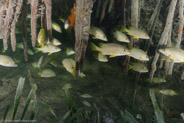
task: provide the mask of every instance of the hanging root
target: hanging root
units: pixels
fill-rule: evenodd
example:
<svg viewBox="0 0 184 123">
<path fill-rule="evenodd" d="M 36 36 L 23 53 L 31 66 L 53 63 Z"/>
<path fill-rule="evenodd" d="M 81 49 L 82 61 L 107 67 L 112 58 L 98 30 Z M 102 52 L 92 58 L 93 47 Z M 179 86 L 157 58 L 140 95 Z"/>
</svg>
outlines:
<svg viewBox="0 0 184 123">
<path fill-rule="evenodd" d="M 15 51 L 16 49 L 16 33 L 15 33 L 17 21 L 19 20 L 20 13 L 22 16 L 22 21 L 21 19 L 22 29 L 22 34 L 24 45 L 24 54 L 25 60 L 26 62 L 28 58 L 27 51 L 27 39 L 26 41 L 27 35 L 27 14 L 28 4 L 31 5 L 31 22 L 30 20 L 31 28 L 31 36 L 32 44 L 33 48 L 36 44 L 37 36 L 37 21 L 38 15 L 40 11 L 41 11 L 41 27 L 48 30 L 49 39 L 52 40 L 52 0 L 0 0 L 0 37 L 2 34 L 3 40 L 3 44 L 4 50 L 7 50 L 8 48 L 8 41 L 9 35 L 10 35 L 12 51 Z M 39 12 L 39 4 L 41 7 L 41 9 Z"/>
<path fill-rule="evenodd" d="M 45 9 L 45 5 L 44 2 L 41 6 L 41 29 L 42 27 L 45 31 L 46 29 L 46 16 Z"/>
<path fill-rule="evenodd" d="M 148 23 L 147 27 L 147 31 L 150 32 L 150 41 L 147 41 L 144 49 L 145 49 L 147 53 L 150 47 L 150 44 L 153 43 L 152 40 L 154 33 L 157 22 L 160 12 L 162 6 L 163 0 L 159 0 L 154 11 L 154 12 L 151 17 Z"/>
<path fill-rule="evenodd" d="M 139 16 L 139 0 L 131 0 L 131 25 L 134 27 L 138 28 Z"/>
<path fill-rule="evenodd" d="M 82 39 L 82 30 L 83 16 L 84 16 L 83 13 L 81 14 L 78 12 L 80 11 L 82 12 L 82 8 L 84 3 L 83 2 L 82 0 L 78 0 L 77 2 L 76 0 L 76 5 L 75 10 L 76 14 L 74 15 L 76 15 L 75 24 L 75 60 L 76 64 L 75 77 L 79 76 L 78 75 L 78 73 L 80 69 L 80 52 L 81 54 L 80 47 Z"/>
<path fill-rule="evenodd" d="M 48 37 L 51 42 L 52 40 L 52 4 L 51 0 L 44 0 L 44 1 L 46 8 L 46 19 L 47 25 Z"/>
<path fill-rule="evenodd" d="M 95 16 L 96 20 L 98 21 L 99 16 L 100 12 L 100 8 L 102 3 L 102 0 L 98 0 L 96 11 Z"/>
<path fill-rule="evenodd" d="M 24 47 L 24 57 L 25 61 L 28 61 L 27 46 L 27 22 L 26 24 L 27 18 L 27 0 L 23 0 L 22 15 L 22 21 L 21 19 L 22 23 L 22 35 Z"/>
<path fill-rule="evenodd" d="M 171 24 L 169 31 L 169 32 L 165 38 L 163 45 L 167 46 L 166 45 L 168 46 L 166 47 L 171 47 L 171 40 L 172 30 L 172 26 Z M 165 61 L 165 67 L 164 65 L 165 73 L 168 74 L 169 68 L 169 63 L 170 65 L 169 61 Z"/>
<path fill-rule="evenodd" d="M 153 26 L 155 22 L 156 24 L 156 21 L 160 12 L 160 8 L 161 10 L 163 0 L 158 0 L 156 7 L 148 23 L 147 27 L 148 29 L 146 30 L 151 31 L 151 30 Z"/>
<path fill-rule="evenodd" d="M 4 28 L 3 33 L 4 31 L 3 36 L 3 42 L 4 50 L 7 50 L 8 48 L 8 40 L 10 28 L 11 23 L 13 19 L 14 11 L 15 6 L 16 6 L 14 2 L 16 1 L 13 0 L 9 0 L 8 3 L 9 1 L 8 8 L 4 22 L 4 25 L 3 30 Z"/>
<path fill-rule="evenodd" d="M 37 32 L 37 14 L 38 10 L 39 0 L 32 0 L 31 7 L 31 31 L 32 41 L 32 45 L 34 48 L 36 44 Z"/>
<path fill-rule="evenodd" d="M 4 22 L 4 18 L 6 13 L 6 4 L 5 3 L 3 4 L 2 5 L 0 9 L 0 30 L 4 29 L 3 28 L 4 23 L 3 25 Z M 0 33 L 2 33 L 1 30 Z"/>
<path fill-rule="evenodd" d="M 183 20 L 184 22 L 183 16 L 184 12 L 183 14 L 184 1 L 182 0 L 180 0 L 179 3 L 179 23 L 178 34 L 177 43 L 175 47 L 178 48 L 180 48 L 181 40 L 182 40 L 183 28 Z M 171 75 L 172 75 L 172 73 L 174 65 L 174 61 L 170 62 L 170 64 L 168 74 Z"/>
<path fill-rule="evenodd" d="M 113 7 L 114 0 L 110 0 L 109 3 L 108 9 L 108 13 L 110 13 Z"/>
<path fill-rule="evenodd" d="M 165 29 L 164 30 L 159 41 L 158 45 L 156 49 L 156 53 L 154 59 L 152 63 L 152 72 L 151 70 L 150 75 L 149 77 L 151 81 L 153 77 L 156 70 L 156 67 L 158 66 L 156 66 L 160 53 L 157 51 L 159 46 L 164 44 L 165 41 L 167 36 L 168 36 L 169 32 L 170 29 L 173 21 L 174 13 L 177 1 L 178 0 L 172 0 L 172 2 L 171 2 L 167 18 L 166 23 Z"/>
<path fill-rule="evenodd" d="M 11 42 L 12 50 L 15 51 L 16 49 L 16 39 L 15 32 L 16 24 L 18 20 L 19 16 L 20 15 L 22 6 L 23 0 L 17 0 L 17 4 L 14 16 L 14 18 L 11 25 L 11 34 L 10 32 L 11 38 Z"/>
<path fill-rule="evenodd" d="M 138 28 L 139 16 L 139 0 L 131 0 L 131 25 L 134 27 Z M 129 75 L 128 74 L 128 66 L 130 62 L 130 56 L 126 56 L 126 60 L 125 58 L 126 62 L 125 60 L 126 65 L 125 70 L 125 76 Z M 130 47 L 128 48 L 133 47 L 134 43 L 134 39 L 132 38 L 131 38 L 129 46 Z"/>
<path fill-rule="evenodd" d="M 109 0 L 105 0 L 102 6 L 100 20 L 100 24 L 102 22 L 105 16 L 106 8 L 108 4 Z"/>
<path fill-rule="evenodd" d="M 79 73 L 79 71 L 82 72 L 83 62 L 85 57 L 86 49 L 88 44 L 89 34 L 91 21 L 91 14 L 93 6 L 94 1 L 92 0 L 87 0 L 85 1 L 81 0 L 77 0 L 76 3 L 76 12 L 75 29 L 75 60 L 76 64 L 75 77 L 77 77 Z"/>
</svg>

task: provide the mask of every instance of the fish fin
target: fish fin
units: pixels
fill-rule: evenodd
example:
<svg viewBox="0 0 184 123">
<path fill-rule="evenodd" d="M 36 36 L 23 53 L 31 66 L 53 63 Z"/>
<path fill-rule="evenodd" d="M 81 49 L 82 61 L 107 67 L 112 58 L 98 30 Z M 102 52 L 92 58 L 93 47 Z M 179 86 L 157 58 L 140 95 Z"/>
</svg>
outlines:
<svg viewBox="0 0 184 123">
<path fill-rule="evenodd" d="M 106 55 L 104 53 L 101 52 L 98 54 L 102 55 Z"/>
<path fill-rule="evenodd" d="M 46 46 L 42 43 L 41 45 L 40 43 L 41 47 L 42 47 Z"/>
<path fill-rule="evenodd" d="M 99 47 L 102 47 L 104 44 L 105 43 L 99 43 Z"/>
<path fill-rule="evenodd" d="M 123 28 L 119 31 L 124 32 L 128 32 L 128 30 L 124 25 Z"/>
<path fill-rule="evenodd" d="M 117 56 L 111 55 L 110 58 L 113 58 Z"/>
<path fill-rule="evenodd" d="M 97 37 L 93 36 L 92 39 L 99 39 Z"/>
<path fill-rule="evenodd" d="M 39 52 L 39 48 L 34 48 L 36 54 L 37 53 Z"/>
<path fill-rule="evenodd" d="M 93 50 L 94 51 L 98 51 L 99 48 L 93 43 L 90 43 L 92 51 Z"/>
<path fill-rule="evenodd" d="M 132 34 L 128 33 L 126 34 L 130 35 Z"/>
<path fill-rule="evenodd" d="M 128 70 L 131 70 L 132 68 L 132 67 L 129 63 L 128 65 Z"/>
<path fill-rule="evenodd" d="M 170 54 L 169 56 L 171 59 L 176 61 L 178 59 L 176 59 Z"/>
<path fill-rule="evenodd" d="M 133 38 L 135 39 L 139 39 L 139 38 L 134 36 Z"/>
<path fill-rule="evenodd" d="M 79 71 L 79 77 L 84 78 L 85 76 L 85 74 L 84 73 Z"/>
<path fill-rule="evenodd" d="M 28 49 L 27 52 L 29 55 L 34 55 L 33 51 L 30 49 Z"/>
<path fill-rule="evenodd" d="M 41 46 L 41 42 L 38 42 L 38 46 Z"/>
<path fill-rule="evenodd" d="M 75 77 L 75 69 L 73 69 L 71 73 L 72 73 L 73 77 Z"/>
</svg>

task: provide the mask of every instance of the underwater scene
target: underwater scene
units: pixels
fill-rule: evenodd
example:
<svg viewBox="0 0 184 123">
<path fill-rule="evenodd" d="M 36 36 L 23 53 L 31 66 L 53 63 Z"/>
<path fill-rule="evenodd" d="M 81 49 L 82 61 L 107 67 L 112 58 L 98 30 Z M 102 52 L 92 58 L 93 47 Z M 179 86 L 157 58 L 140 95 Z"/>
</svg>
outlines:
<svg viewBox="0 0 184 123">
<path fill-rule="evenodd" d="M 106 123 L 184 123 L 184 42 L 183 28 L 184 22 L 184 0 L 0 0 L 0 123 Z"/>
</svg>

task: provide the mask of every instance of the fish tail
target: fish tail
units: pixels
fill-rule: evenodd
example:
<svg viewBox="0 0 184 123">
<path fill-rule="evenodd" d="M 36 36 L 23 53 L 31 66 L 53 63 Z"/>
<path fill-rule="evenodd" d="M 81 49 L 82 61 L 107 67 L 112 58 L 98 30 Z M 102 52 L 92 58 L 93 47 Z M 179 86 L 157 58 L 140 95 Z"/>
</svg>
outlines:
<svg viewBox="0 0 184 123">
<path fill-rule="evenodd" d="M 75 69 L 72 69 L 72 73 L 71 71 L 72 74 L 74 78 L 75 76 Z"/>
<path fill-rule="evenodd" d="M 132 68 L 131 64 L 128 64 L 128 70 L 131 70 Z"/>
<path fill-rule="evenodd" d="M 92 51 L 93 50 L 94 51 L 98 51 L 99 47 L 97 47 L 94 43 L 90 43 Z"/>
<path fill-rule="evenodd" d="M 39 45 L 42 47 L 44 47 L 44 43 L 43 43 Z"/>
</svg>

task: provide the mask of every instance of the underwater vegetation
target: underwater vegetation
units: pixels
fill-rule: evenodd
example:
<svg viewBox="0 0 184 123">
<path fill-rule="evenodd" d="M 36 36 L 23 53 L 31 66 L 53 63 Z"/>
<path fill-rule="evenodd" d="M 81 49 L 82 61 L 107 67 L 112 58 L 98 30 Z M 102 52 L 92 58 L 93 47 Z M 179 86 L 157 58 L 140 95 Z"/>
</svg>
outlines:
<svg viewBox="0 0 184 123">
<path fill-rule="evenodd" d="M 179 97 L 183 97 L 184 87 L 184 69 L 183 65 L 184 61 L 183 31 L 184 19 L 184 0 L 148 0 L 79 0 L 0 0 L 0 41 L 3 43 L 0 46 L 0 67 L 2 67 L 2 77 L 0 74 L 0 88 L 5 97 L 0 98 L 0 102 L 6 97 L 11 89 L 6 89 L 9 81 L 14 81 L 18 78 L 19 79 L 12 108 L 10 103 L 4 110 L 4 115 L 1 122 L 8 122 L 5 120 L 22 120 L 27 119 L 42 121 L 65 123 L 116 123 L 136 123 L 153 122 L 164 123 L 172 119 L 183 122 L 184 116 L 184 106 L 179 108 L 174 105 L 171 109 L 167 103 L 168 99 L 173 101 Z M 50 100 L 52 99 L 62 101 L 59 105 L 64 109 L 62 110 L 50 107 L 53 103 L 43 102 L 39 100 Z M 30 86 L 28 87 L 26 83 L 26 71 L 28 71 L 28 78 L 30 82 Z M 54 94 L 45 97 L 37 96 L 47 92 Z M 20 60 L 22 52 L 24 55 L 24 61 Z M 20 99 L 22 95 L 28 97 L 24 100 Z M 13 71 L 17 74 L 12 75 L 12 80 L 10 76 Z M 26 93 L 23 93 L 24 86 L 26 86 Z M 112 105 L 110 109 L 106 108 L 107 105 Z M 46 115 L 39 112 L 50 112 Z M 94 93 L 87 93 L 90 89 Z M 123 99 L 124 95 L 128 95 L 127 98 Z M 26 95 L 29 88 L 30 90 L 27 96 Z M 118 100 L 111 100 L 112 97 Z M 144 105 L 140 108 L 139 109 L 139 105 Z M 109 104 L 108 99 L 112 101 Z M 84 86 L 87 82 L 88 86 Z M 11 45 L 11 51 L 9 50 Z"/>
</svg>

